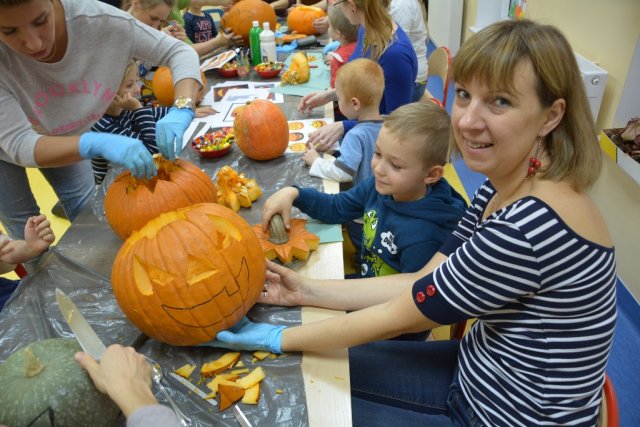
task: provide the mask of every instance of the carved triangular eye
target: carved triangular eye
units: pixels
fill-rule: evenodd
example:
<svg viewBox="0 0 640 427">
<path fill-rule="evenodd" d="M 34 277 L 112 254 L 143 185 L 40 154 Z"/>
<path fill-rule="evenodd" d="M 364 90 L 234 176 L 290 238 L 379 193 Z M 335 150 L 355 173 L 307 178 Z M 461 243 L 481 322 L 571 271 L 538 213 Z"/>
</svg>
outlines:
<svg viewBox="0 0 640 427">
<path fill-rule="evenodd" d="M 191 286 L 200 282 L 206 279 L 211 276 L 216 275 L 220 270 L 209 261 L 205 259 L 196 257 L 190 255 L 188 260 L 187 277 L 187 285 Z"/>
<path fill-rule="evenodd" d="M 153 287 L 155 285 L 164 286 L 170 283 L 176 276 L 175 274 L 162 270 L 143 261 L 138 256 L 134 256 L 133 266 L 134 280 L 139 292 L 146 296 L 153 295 L 154 292 Z"/>
<path fill-rule="evenodd" d="M 215 230 L 214 236 L 216 247 L 219 251 L 223 251 L 233 243 L 232 239 L 238 242 L 242 240 L 242 236 L 241 233 L 235 225 L 226 219 L 219 216 L 208 215 L 208 217 L 215 225 L 213 229 Z"/>
</svg>

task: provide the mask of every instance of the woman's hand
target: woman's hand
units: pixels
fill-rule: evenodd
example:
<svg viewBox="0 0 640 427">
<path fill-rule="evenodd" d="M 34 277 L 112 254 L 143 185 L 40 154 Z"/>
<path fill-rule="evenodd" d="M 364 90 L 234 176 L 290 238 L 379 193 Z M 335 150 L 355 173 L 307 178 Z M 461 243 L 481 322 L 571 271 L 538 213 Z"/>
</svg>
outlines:
<svg viewBox="0 0 640 427">
<path fill-rule="evenodd" d="M 187 40 L 187 36 L 185 31 L 183 27 L 177 23 L 176 22 L 172 22 L 169 26 L 162 29 L 162 31 L 171 36 L 184 42 Z"/>
<path fill-rule="evenodd" d="M 329 27 L 329 20 L 328 16 L 324 16 L 326 17 L 319 18 L 314 20 L 313 23 L 314 28 L 318 33 L 323 34 L 327 32 Z"/>
<path fill-rule="evenodd" d="M 298 106 L 298 111 L 304 114 L 308 114 L 315 108 L 326 104 L 333 101 L 334 96 L 335 92 L 332 90 L 325 90 L 327 91 L 316 92 L 309 94 L 305 95 L 300 102 Z"/>
<path fill-rule="evenodd" d="M 344 126 L 342 122 L 334 122 L 320 128 L 310 134 L 307 142 L 308 146 L 313 146 L 318 151 L 327 151 L 337 142 L 341 139 L 344 134 Z"/>
<path fill-rule="evenodd" d="M 197 107 L 196 109 L 195 116 L 196 118 L 200 118 L 208 116 L 219 113 L 217 110 L 209 106 L 205 106 L 201 107 Z"/>
<path fill-rule="evenodd" d="M 305 285 L 302 277 L 292 270 L 268 260 L 267 261 L 267 269 L 266 282 L 263 289 L 258 299 L 259 303 L 282 306 L 298 306 L 303 305 Z"/>
<path fill-rule="evenodd" d="M 123 347 L 116 344 L 108 347 L 104 353 L 99 363 L 86 353 L 81 352 L 75 353 L 75 360 L 86 370 L 99 391 L 110 396 L 121 409 L 126 417 L 142 406 L 158 404 L 151 390 L 151 369 L 144 355 L 138 353 L 131 347 Z"/>
<path fill-rule="evenodd" d="M 262 225 L 263 231 L 267 231 L 271 217 L 276 214 L 281 214 L 286 229 L 288 230 L 290 226 L 290 215 L 293 203 L 298 196 L 298 190 L 293 187 L 287 187 L 278 191 L 268 198 L 263 206 L 262 221 Z"/>
</svg>

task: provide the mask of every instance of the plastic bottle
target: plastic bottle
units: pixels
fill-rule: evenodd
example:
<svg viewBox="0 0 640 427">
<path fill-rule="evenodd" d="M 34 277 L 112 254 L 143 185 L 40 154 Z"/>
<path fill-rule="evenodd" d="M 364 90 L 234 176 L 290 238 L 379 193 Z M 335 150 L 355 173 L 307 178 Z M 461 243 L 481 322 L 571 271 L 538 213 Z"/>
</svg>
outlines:
<svg viewBox="0 0 640 427">
<path fill-rule="evenodd" d="M 249 32 L 250 48 L 252 63 L 254 66 L 260 64 L 262 61 L 260 43 L 260 35 L 263 30 L 259 26 L 259 21 L 253 21 L 252 24 L 253 25 Z"/>
<path fill-rule="evenodd" d="M 277 58 L 275 40 L 275 36 L 274 32 L 270 30 L 269 22 L 263 22 L 263 31 L 259 34 L 260 43 L 261 61 L 264 63 L 272 62 L 276 62 Z"/>
</svg>

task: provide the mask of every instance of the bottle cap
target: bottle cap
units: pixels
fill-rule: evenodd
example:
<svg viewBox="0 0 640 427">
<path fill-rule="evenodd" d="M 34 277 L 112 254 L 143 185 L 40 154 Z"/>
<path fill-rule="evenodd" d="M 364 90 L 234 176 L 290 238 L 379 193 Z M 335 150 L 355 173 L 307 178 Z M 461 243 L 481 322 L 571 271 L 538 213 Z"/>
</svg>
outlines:
<svg viewBox="0 0 640 427">
<path fill-rule="evenodd" d="M 254 27 L 258 27 L 259 26 L 259 22 L 256 20 L 255 19 L 252 23 L 253 28 Z"/>
<path fill-rule="evenodd" d="M 270 30 L 270 26 L 269 22 L 263 22 L 263 29 L 266 30 Z"/>
</svg>

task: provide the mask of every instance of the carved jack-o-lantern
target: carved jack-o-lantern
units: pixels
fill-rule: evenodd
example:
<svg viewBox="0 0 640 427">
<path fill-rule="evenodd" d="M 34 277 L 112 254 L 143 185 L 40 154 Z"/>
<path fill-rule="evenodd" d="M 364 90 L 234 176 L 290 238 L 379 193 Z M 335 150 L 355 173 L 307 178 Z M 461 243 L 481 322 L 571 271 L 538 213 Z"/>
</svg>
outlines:
<svg viewBox="0 0 640 427">
<path fill-rule="evenodd" d="M 165 213 L 150 221 L 127 239 L 117 254 L 112 271 L 112 283 L 115 296 L 124 313 L 143 332 L 154 339 L 174 345 L 196 345 L 214 339 L 217 332 L 233 326 L 255 303 L 264 285 L 266 269 L 263 251 L 252 229 L 241 216 L 223 206 L 207 202 Z"/>
</svg>

